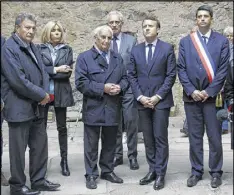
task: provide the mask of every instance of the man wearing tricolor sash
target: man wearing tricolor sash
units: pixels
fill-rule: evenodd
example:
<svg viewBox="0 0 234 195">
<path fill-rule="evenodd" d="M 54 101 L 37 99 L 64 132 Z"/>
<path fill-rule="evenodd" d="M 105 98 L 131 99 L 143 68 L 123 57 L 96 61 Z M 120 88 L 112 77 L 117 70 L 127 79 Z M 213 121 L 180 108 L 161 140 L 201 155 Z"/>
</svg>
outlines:
<svg viewBox="0 0 234 195">
<path fill-rule="evenodd" d="M 209 164 L 211 179 L 211 187 L 216 188 L 222 184 L 221 175 L 222 177 L 223 154 L 221 137 L 222 131 L 220 127 L 219 122 L 216 118 L 216 113 L 215 100 L 218 93 L 221 89 L 224 83 L 229 62 L 229 47 L 227 38 L 219 33 L 215 32 L 210 28 L 213 17 L 213 12 L 210 6 L 204 5 L 198 8 L 196 12 L 196 22 L 198 27 L 197 31 L 181 39 L 179 48 L 178 65 L 177 64 L 179 78 L 183 88 L 183 98 L 188 127 L 188 134 L 190 146 L 191 175 L 187 181 L 187 186 L 192 187 L 196 185 L 199 180 L 201 180 L 204 172 L 203 165 L 203 136 L 206 128 L 209 144 Z"/>
</svg>

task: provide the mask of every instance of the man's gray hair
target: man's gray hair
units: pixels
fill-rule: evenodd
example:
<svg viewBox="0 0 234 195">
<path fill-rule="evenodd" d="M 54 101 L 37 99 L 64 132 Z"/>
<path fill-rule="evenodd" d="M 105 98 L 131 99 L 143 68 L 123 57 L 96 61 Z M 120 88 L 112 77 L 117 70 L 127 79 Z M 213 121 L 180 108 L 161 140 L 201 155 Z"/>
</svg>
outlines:
<svg viewBox="0 0 234 195">
<path fill-rule="evenodd" d="M 16 26 L 18 26 L 26 19 L 30 20 L 34 22 L 36 25 L 37 20 L 36 22 L 36 18 L 33 14 L 29 13 L 21 13 L 17 15 L 15 21 L 15 28 L 14 32 L 16 32 Z"/>
<path fill-rule="evenodd" d="M 110 11 L 107 16 L 107 21 L 109 21 L 111 15 L 118 15 L 119 16 L 119 20 L 123 23 L 124 22 L 123 19 L 123 14 L 121 12 L 114 10 L 115 11 Z"/>
<path fill-rule="evenodd" d="M 100 32 L 105 29 L 106 29 L 111 32 L 111 36 L 113 36 L 113 32 L 111 28 L 107 25 L 103 25 L 101 26 L 97 26 L 99 27 L 95 28 L 93 32 L 94 38 L 100 37 Z"/>
<path fill-rule="evenodd" d="M 223 35 L 226 36 L 234 34 L 233 33 L 233 26 L 227 26 L 223 31 Z"/>
</svg>

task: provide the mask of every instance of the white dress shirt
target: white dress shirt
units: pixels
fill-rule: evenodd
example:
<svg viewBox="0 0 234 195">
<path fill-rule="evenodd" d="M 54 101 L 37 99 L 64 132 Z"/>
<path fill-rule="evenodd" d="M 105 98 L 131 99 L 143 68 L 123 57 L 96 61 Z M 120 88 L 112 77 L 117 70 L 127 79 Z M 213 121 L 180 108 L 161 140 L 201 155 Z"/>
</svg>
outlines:
<svg viewBox="0 0 234 195">
<path fill-rule="evenodd" d="M 207 38 L 206 41 L 206 45 L 208 43 L 211 33 L 211 29 L 209 29 L 209 31 L 204 35 L 198 30 L 199 34 L 202 36 L 205 36 Z"/>
</svg>

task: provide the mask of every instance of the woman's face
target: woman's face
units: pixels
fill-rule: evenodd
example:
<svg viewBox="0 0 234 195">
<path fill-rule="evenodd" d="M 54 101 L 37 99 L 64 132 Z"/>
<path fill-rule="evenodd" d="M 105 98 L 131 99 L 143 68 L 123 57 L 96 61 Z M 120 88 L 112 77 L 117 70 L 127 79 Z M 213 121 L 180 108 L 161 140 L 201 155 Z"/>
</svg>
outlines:
<svg viewBox="0 0 234 195">
<path fill-rule="evenodd" d="M 62 34 L 61 30 L 58 25 L 55 25 L 52 29 L 50 35 L 50 37 L 52 44 L 56 44 L 60 43 Z"/>
</svg>

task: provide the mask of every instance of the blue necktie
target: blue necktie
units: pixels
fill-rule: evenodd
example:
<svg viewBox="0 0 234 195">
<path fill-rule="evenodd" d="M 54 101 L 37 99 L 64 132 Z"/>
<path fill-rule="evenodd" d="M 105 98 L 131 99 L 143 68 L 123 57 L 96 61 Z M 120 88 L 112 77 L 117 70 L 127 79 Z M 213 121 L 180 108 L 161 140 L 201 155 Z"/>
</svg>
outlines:
<svg viewBox="0 0 234 195">
<path fill-rule="evenodd" d="M 207 39 L 209 39 L 205 36 L 202 36 L 203 39 L 205 44 L 207 44 Z"/>
<path fill-rule="evenodd" d="M 116 53 L 118 53 L 118 46 L 116 40 L 119 39 L 115 36 L 113 36 L 113 51 Z"/>
<path fill-rule="evenodd" d="M 107 52 L 102 52 L 102 54 L 101 54 L 107 63 L 106 54 L 107 56 Z"/>
<path fill-rule="evenodd" d="M 148 44 L 149 49 L 148 54 L 147 64 L 149 65 L 152 59 L 152 45 L 154 44 Z"/>
</svg>

